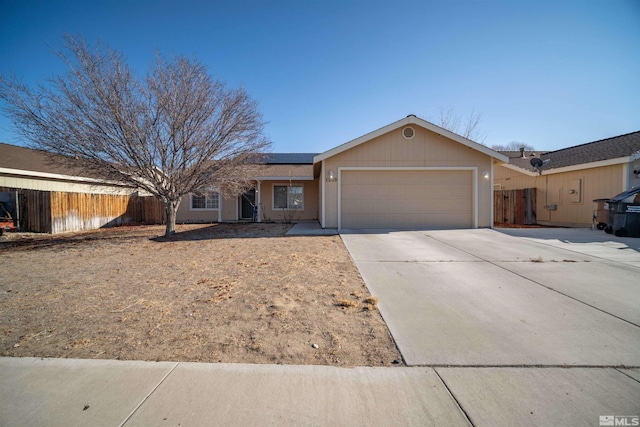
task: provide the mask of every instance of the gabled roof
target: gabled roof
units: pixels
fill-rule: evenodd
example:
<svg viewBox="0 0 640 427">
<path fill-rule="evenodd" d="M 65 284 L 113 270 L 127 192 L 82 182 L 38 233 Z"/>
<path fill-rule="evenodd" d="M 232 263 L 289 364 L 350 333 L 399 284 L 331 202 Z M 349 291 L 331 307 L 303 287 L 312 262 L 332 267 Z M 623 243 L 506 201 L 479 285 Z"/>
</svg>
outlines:
<svg viewBox="0 0 640 427">
<path fill-rule="evenodd" d="M 405 118 L 397 121 L 332 149 L 318 155 L 314 157 L 314 163 L 317 163 L 380 136 L 392 131 L 408 125 L 416 125 L 446 137 L 461 144 L 474 149 L 500 161 L 507 162 L 508 158 L 502 154 L 487 147 L 463 137 L 429 122 L 414 115 L 410 115 Z"/>
<path fill-rule="evenodd" d="M 262 161 L 264 164 L 258 166 L 258 170 L 256 179 L 263 180 L 313 180 L 314 175 L 313 164 L 313 158 L 319 153 L 268 153 Z"/>
<path fill-rule="evenodd" d="M 635 132 L 575 146 L 553 151 L 526 153 L 523 159 L 520 152 L 501 152 L 509 157 L 509 164 L 532 173 L 537 173 L 530 163 L 531 159 L 535 157 L 545 160 L 550 159 L 549 163 L 544 167 L 543 172 L 561 172 L 566 168 L 595 167 L 610 164 L 626 163 L 632 160 L 632 156 L 640 154 L 640 131 Z"/>
<path fill-rule="evenodd" d="M 313 180 L 314 175 L 313 166 L 312 164 L 266 164 L 257 166 L 257 170 L 255 179 L 262 180 Z"/>
</svg>

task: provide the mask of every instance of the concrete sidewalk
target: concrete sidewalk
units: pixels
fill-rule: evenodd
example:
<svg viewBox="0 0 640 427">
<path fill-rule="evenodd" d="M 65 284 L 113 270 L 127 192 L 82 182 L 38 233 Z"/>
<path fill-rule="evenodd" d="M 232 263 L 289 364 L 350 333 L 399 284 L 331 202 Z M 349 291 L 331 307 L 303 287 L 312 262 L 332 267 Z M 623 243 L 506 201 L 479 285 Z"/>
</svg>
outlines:
<svg viewBox="0 0 640 427">
<path fill-rule="evenodd" d="M 24 358 L 0 358 L 0 426 L 256 426 L 279 425 L 342 426 L 432 426 L 598 425 L 599 416 L 613 414 L 626 415 L 639 413 L 640 369 L 586 368 L 386 368 L 338 368 L 323 366 L 216 364 Z"/>
<path fill-rule="evenodd" d="M 372 425 L 469 425 L 467 419 L 434 370 L 427 368 L 338 368 L 323 366 L 216 364 L 20 358 L 0 358 L 0 426 L 211 426 L 311 425 L 315 426 Z"/>
</svg>

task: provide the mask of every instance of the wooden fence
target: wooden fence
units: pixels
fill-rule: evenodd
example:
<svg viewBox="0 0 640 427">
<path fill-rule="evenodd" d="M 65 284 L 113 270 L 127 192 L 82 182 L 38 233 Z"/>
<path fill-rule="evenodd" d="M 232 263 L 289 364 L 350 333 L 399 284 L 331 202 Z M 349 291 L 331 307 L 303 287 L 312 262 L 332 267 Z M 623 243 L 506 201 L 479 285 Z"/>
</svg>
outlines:
<svg viewBox="0 0 640 427">
<path fill-rule="evenodd" d="M 161 223 L 163 219 L 163 207 L 156 197 L 144 197 L 98 194 L 51 192 L 51 205 L 52 233 L 71 231 L 87 230 L 133 223 Z"/>
<path fill-rule="evenodd" d="M 498 190 L 494 191 L 494 223 L 499 224 L 508 224 L 531 225 L 536 224 L 536 188 L 526 188 L 528 189 L 508 190 Z"/>
<path fill-rule="evenodd" d="M 143 197 L 123 195 L 53 192 L 33 190 L 0 188 L 0 191 L 18 191 L 20 227 L 22 231 L 54 233 L 95 229 L 105 227 L 136 223 L 147 224 L 160 224 L 164 222 L 164 207 L 161 201 L 154 197 Z"/>
</svg>

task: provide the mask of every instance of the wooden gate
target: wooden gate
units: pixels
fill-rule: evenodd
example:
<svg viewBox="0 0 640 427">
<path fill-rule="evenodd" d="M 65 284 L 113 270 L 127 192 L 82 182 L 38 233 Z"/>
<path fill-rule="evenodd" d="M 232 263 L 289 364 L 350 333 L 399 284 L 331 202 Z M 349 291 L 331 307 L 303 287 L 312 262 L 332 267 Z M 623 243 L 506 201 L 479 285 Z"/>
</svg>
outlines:
<svg viewBox="0 0 640 427">
<path fill-rule="evenodd" d="M 536 188 L 526 188 L 528 189 L 506 190 L 498 190 L 494 191 L 494 224 L 501 224 L 536 225 Z"/>
</svg>

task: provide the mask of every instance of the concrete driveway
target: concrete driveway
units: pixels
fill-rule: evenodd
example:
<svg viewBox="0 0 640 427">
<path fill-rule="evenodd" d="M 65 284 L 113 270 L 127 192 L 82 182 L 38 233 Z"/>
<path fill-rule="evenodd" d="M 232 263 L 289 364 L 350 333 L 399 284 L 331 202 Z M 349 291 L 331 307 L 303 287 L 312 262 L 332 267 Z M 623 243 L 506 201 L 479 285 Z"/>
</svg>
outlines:
<svg viewBox="0 0 640 427">
<path fill-rule="evenodd" d="M 633 425 L 640 417 L 640 239 L 620 238 L 596 231 L 576 229 L 536 229 L 500 231 L 481 229 L 475 230 L 341 232 L 341 236 L 372 294 L 379 298 L 379 308 L 407 364 L 433 369 L 472 425 L 609 425 L 605 416 L 619 416 L 613 421 Z"/>
<path fill-rule="evenodd" d="M 586 229 L 537 229 L 500 231 L 480 229 L 470 230 L 343 232 L 342 238 L 371 292 L 380 299 L 379 308 L 407 364 L 430 366 L 640 366 L 640 254 L 637 239 L 625 239 Z"/>
</svg>

